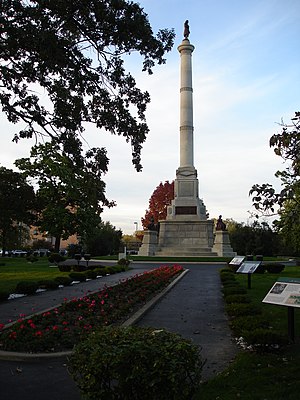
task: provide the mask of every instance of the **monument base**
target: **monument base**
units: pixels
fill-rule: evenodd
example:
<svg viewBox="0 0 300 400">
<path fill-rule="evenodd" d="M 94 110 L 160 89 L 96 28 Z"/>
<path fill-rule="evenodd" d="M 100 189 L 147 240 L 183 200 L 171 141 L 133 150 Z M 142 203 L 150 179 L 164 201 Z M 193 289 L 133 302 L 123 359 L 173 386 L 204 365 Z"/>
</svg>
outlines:
<svg viewBox="0 0 300 400">
<path fill-rule="evenodd" d="M 196 221 L 186 220 L 179 221 L 173 220 L 160 221 L 160 225 L 158 245 L 155 254 L 157 256 L 193 256 L 198 257 L 213 256 L 217 256 L 218 254 L 212 251 L 213 243 L 214 239 L 213 234 L 213 220 L 208 220 L 204 221 L 200 220 Z"/>
<path fill-rule="evenodd" d="M 228 231 L 218 231 L 218 229 L 215 233 L 215 238 L 213 247 L 213 251 L 217 253 L 219 257 L 235 257 L 237 253 L 233 251 L 233 250 L 230 243 L 229 235 Z"/>
<path fill-rule="evenodd" d="M 144 233 L 143 242 L 138 252 L 139 257 L 140 256 L 154 256 L 157 248 L 157 231 L 145 230 Z"/>
</svg>

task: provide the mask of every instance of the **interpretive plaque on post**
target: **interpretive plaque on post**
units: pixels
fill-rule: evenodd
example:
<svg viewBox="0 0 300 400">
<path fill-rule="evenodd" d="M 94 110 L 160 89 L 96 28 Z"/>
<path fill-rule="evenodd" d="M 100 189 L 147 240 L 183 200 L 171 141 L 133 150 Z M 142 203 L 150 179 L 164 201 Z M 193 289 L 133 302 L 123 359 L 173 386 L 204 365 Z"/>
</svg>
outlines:
<svg viewBox="0 0 300 400">
<path fill-rule="evenodd" d="M 268 293 L 261 302 L 294 307 L 300 307 L 300 279 L 294 278 L 280 278 L 272 287 Z"/>
<path fill-rule="evenodd" d="M 238 267 L 237 273 L 251 274 L 254 273 L 261 263 L 260 261 L 244 261 L 239 268 Z"/>
<path fill-rule="evenodd" d="M 286 278 L 282 277 L 274 284 L 268 293 L 262 301 L 264 303 L 286 306 L 288 313 L 288 335 L 290 339 L 293 343 L 295 339 L 295 335 L 294 328 L 295 330 L 294 313 L 294 308 L 300 308 L 300 278 Z"/>
<path fill-rule="evenodd" d="M 244 256 L 237 256 L 233 258 L 229 263 L 229 265 L 233 265 L 237 266 L 241 265 L 245 258 Z"/>
</svg>

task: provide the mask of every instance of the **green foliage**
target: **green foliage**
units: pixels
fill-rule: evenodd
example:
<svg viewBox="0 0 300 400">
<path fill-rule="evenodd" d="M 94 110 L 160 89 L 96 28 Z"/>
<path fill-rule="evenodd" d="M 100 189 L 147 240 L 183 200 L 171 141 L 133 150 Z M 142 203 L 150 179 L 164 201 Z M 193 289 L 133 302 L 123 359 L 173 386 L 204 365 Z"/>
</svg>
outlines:
<svg viewBox="0 0 300 400">
<path fill-rule="evenodd" d="M 79 244 L 69 244 L 67 248 L 67 252 L 69 257 L 73 259 L 74 259 L 75 254 L 81 254 L 82 250 L 82 246 Z"/>
<path fill-rule="evenodd" d="M 246 315 L 248 316 L 243 315 L 245 316 L 236 317 L 230 320 L 230 326 L 234 333 L 237 337 L 243 336 L 244 337 L 245 332 L 250 332 L 257 329 L 262 328 L 266 329 L 269 328 L 269 324 L 267 320 L 261 315 Z"/>
<path fill-rule="evenodd" d="M 234 273 L 228 270 L 226 271 L 222 271 L 220 272 L 220 276 L 222 283 L 229 283 L 236 280 L 235 279 Z"/>
<path fill-rule="evenodd" d="M 112 266 L 106 266 L 105 269 L 107 274 L 115 274 L 116 272 L 115 268 Z"/>
<path fill-rule="evenodd" d="M 21 294 L 26 294 L 28 295 L 35 294 L 37 289 L 38 289 L 38 283 L 33 281 L 21 281 L 16 285 L 16 289 L 15 292 Z"/>
<path fill-rule="evenodd" d="M 276 172 L 275 176 L 281 180 L 281 190 L 277 192 L 270 183 L 252 185 L 250 192 L 257 217 L 261 216 L 278 214 L 280 220 L 273 222 L 282 237 L 284 244 L 296 254 L 300 248 L 300 179 L 299 181 L 300 173 L 299 148 L 300 138 L 300 112 L 296 112 L 289 125 L 281 123 L 282 133 L 273 135 L 270 139 L 270 147 L 273 147 L 275 154 L 282 158 L 286 166 L 285 170 Z"/>
<path fill-rule="evenodd" d="M 230 304 L 226 304 L 225 309 L 228 315 L 232 317 L 236 317 L 248 315 L 257 315 L 262 313 L 261 308 L 251 303 L 250 304 L 244 303 L 232 303 Z"/>
<path fill-rule="evenodd" d="M 231 295 L 227 295 L 226 298 L 226 302 L 227 304 L 236 303 L 250 303 L 251 300 L 250 299 L 247 295 L 241 294 L 233 294 Z"/>
<path fill-rule="evenodd" d="M 81 272 L 71 272 L 69 275 L 70 278 L 74 281 L 78 281 L 82 282 L 86 281 L 86 277 L 85 273 Z"/>
<path fill-rule="evenodd" d="M 118 260 L 117 264 L 120 266 L 128 267 L 130 263 L 130 261 L 125 258 L 120 258 L 122 259 Z"/>
<path fill-rule="evenodd" d="M 246 294 L 247 292 L 245 288 L 240 286 L 238 283 L 234 285 L 230 285 L 223 287 L 223 291 L 222 289 L 225 298 L 230 295 Z"/>
<path fill-rule="evenodd" d="M 104 267 L 99 268 L 99 267 L 94 270 L 94 271 L 97 275 L 98 276 L 105 276 L 106 274 L 106 268 Z"/>
<path fill-rule="evenodd" d="M 255 345 L 257 351 L 270 351 L 288 343 L 287 337 L 273 330 L 265 328 L 256 328 L 256 329 L 244 331 L 243 336 L 244 340 L 250 345 Z"/>
<path fill-rule="evenodd" d="M 124 137 L 131 145 L 133 162 L 137 170 L 141 170 L 140 159 L 141 148 L 148 132 L 145 117 L 146 106 L 150 100 L 148 92 L 142 92 L 136 85 L 135 79 L 126 71 L 123 56 L 133 53 L 140 54 L 142 58 L 141 69 L 151 74 L 155 64 L 165 64 L 164 54 L 172 49 L 175 31 L 164 29 L 154 35 L 147 16 L 141 7 L 136 3 L 123 0 L 107 0 L 76 2 L 71 0 L 42 2 L 38 1 L 21 1 L 2 0 L 0 23 L 2 30 L 2 61 L 0 69 L 0 100 L 3 111 L 11 123 L 24 122 L 25 128 L 15 136 L 15 140 L 41 134 L 49 136 L 63 143 L 66 151 L 74 148 L 74 140 L 80 137 L 88 122 L 93 123 L 96 127 Z M 42 97 L 35 95 L 32 91 L 32 83 L 44 93 Z"/>
<path fill-rule="evenodd" d="M 0 302 L 3 301 L 4 301 L 8 299 L 10 294 L 9 292 L 4 290 L 0 290 Z"/>
<path fill-rule="evenodd" d="M 64 264 L 60 264 L 58 265 L 59 271 L 64 272 L 70 272 L 72 268 L 72 267 L 73 266 Z"/>
<path fill-rule="evenodd" d="M 84 240 L 85 248 L 89 253 L 95 256 L 100 256 L 112 254 L 117 254 L 120 247 L 122 236 L 122 231 L 116 229 L 113 225 L 108 222 L 104 223 L 102 221 L 94 230 L 90 229 Z"/>
<path fill-rule="evenodd" d="M 59 284 L 56 280 L 41 280 L 37 282 L 39 288 L 42 289 L 54 290 L 58 288 Z"/>
<path fill-rule="evenodd" d="M 72 267 L 73 271 L 78 272 L 83 272 L 87 270 L 87 269 L 86 265 L 80 264 L 74 264 Z"/>
<path fill-rule="evenodd" d="M 97 277 L 97 273 L 93 270 L 89 270 L 85 272 L 85 275 L 87 279 L 96 279 Z"/>
<path fill-rule="evenodd" d="M 51 264 L 52 263 L 58 264 L 60 262 L 65 261 L 65 257 L 64 257 L 58 253 L 51 253 L 49 257 L 48 256 L 48 260 Z"/>
<path fill-rule="evenodd" d="M 42 208 L 36 223 L 40 231 L 48 231 L 55 239 L 55 252 L 59 251 L 61 238 L 65 239 L 76 233 L 82 235 L 88 230 L 96 226 L 101 221 L 100 216 L 103 206 L 113 207 L 114 202 L 109 202 L 105 196 L 105 186 L 101 175 L 107 171 L 108 160 L 105 149 L 93 148 L 82 154 L 82 143 L 77 139 L 73 138 L 73 149 L 66 149 L 63 144 L 54 140 L 46 143 L 34 146 L 31 150 L 30 157 L 17 160 L 15 164 L 26 176 L 34 178 L 38 186 L 37 195 L 39 203 Z"/>
<path fill-rule="evenodd" d="M 22 224 L 29 224 L 34 222 L 35 218 L 34 212 L 37 208 L 36 199 L 33 187 L 27 183 L 25 176 L 12 170 L 0 167 L 0 239 L 0 246 L 4 252 L 9 248 L 20 247 L 22 244 L 22 238 L 25 231 Z"/>
<path fill-rule="evenodd" d="M 70 277 L 58 276 L 59 277 L 55 277 L 54 279 L 58 284 L 59 285 L 67 286 L 71 285 L 72 281 L 73 281 Z"/>
<path fill-rule="evenodd" d="M 138 400 L 170 400 L 190 400 L 194 392 L 199 386 L 203 364 L 199 351 L 199 347 L 176 334 L 161 330 L 150 328 L 131 327 L 127 328 L 109 327 L 94 332 L 85 340 L 77 345 L 69 361 L 72 376 L 86 399 L 93 400 L 102 398 L 109 399 Z"/>
<path fill-rule="evenodd" d="M 264 264 L 265 269 L 270 273 L 280 273 L 284 270 L 285 266 L 284 264 L 280 263 L 271 263 L 269 264 Z"/>
<path fill-rule="evenodd" d="M 230 242 L 233 248 L 237 253 L 242 255 L 255 254 L 261 254 L 264 256 L 272 256 L 278 254 L 279 246 L 279 238 L 277 233 L 271 229 L 269 225 L 265 222 L 259 223 L 257 220 L 250 224 L 239 223 L 232 221 L 230 231 L 229 229 Z"/>
</svg>

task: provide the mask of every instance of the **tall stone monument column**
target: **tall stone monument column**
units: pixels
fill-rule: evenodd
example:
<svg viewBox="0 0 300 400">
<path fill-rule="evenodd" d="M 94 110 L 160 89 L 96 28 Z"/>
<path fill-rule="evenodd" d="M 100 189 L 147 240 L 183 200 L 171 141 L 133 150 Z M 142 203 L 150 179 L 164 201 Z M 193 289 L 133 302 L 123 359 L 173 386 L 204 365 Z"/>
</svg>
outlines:
<svg viewBox="0 0 300 400">
<path fill-rule="evenodd" d="M 184 38 L 178 48 L 180 55 L 180 159 L 179 166 L 176 172 L 176 177 L 174 187 L 174 199 L 171 204 L 167 209 L 167 216 L 165 221 L 160 221 L 160 228 L 157 255 L 202 256 L 216 255 L 216 253 L 212 253 L 212 248 L 214 239 L 213 232 L 213 221 L 208 219 L 207 211 L 203 202 L 199 197 L 199 186 L 197 176 L 197 171 L 194 166 L 194 138 L 193 115 L 193 97 L 192 74 L 192 54 L 195 47 L 189 42 L 189 26 L 187 20 L 184 26 Z"/>
<path fill-rule="evenodd" d="M 172 220 L 176 219 L 181 220 L 187 216 L 195 220 L 207 220 L 207 212 L 202 200 L 198 198 L 199 186 L 197 176 L 197 171 L 194 166 L 194 137 L 193 114 L 193 98 L 192 75 L 192 54 L 195 47 L 190 42 L 188 38 L 189 32 L 188 21 L 185 22 L 184 38 L 178 48 L 180 55 L 180 165 L 176 172 L 176 178 L 174 188 L 175 194 L 175 198 L 172 204 L 168 209 L 167 218 Z"/>
<path fill-rule="evenodd" d="M 183 169 L 189 168 L 194 169 L 193 139 L 193 133 L 194 129 L 193 124 L 193 99 L 192 76 L 192 54 L 194 47 L 186 37 L 178 47 L 181 58 L 180 89 L 180 168 Z"/>
</svg>

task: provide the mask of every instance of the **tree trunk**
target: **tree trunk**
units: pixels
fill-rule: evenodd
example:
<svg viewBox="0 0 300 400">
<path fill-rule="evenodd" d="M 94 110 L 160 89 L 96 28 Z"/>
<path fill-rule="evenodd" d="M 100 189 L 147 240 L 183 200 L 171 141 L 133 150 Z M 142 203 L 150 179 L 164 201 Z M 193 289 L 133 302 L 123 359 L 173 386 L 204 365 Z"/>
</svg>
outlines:
<svg viewBox="0 0 300 400">
<path fill-rule="evenodd" d="M 56 236 L 55 239 L 55 244 L 54 249 L 55 253 L 59 253 L 60 247 L 61 236 L 59 235 L 60 236 Z"/>
</svg>

